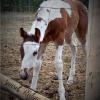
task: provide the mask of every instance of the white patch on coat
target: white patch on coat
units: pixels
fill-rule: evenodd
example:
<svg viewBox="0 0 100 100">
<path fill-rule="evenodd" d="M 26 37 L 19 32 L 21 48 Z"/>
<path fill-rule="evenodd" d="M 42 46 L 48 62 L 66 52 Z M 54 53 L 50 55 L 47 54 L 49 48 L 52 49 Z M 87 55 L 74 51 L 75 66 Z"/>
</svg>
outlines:
<svg viewBox="0 0 100 100">
<path fill-rule="evenodd" d="M 24 57 L 22 61 L 21 68 L 21 69 L 28 68 L 28 69 L 32 67 L 33 67 L 34 63 L 35 65 L 36 56 L 33 56 L 33 54 L 36 50 L 37 52 L 39 48 L 39 44 L 34 42 L 26 42 L 23 44 L 24 52 Z"/>
<path fill-rule="evenodd" d="M 62 54 L 63 46 L 59 46 L 56 51 L 55 59 L 55 63 L 57 61 L 62 61 Z"/>
<path fill-rule="evenodd" d="M 51 9 L 50 11 L 49 22 L 57 18 L 62 18 L 60 11 L 60 9 Z"/>
<path fill-rule="evenodd" d="M 48 8 L 42 8 L 40 7 L 37 12 L 37 17 L 40 17 L 44 19 L 46 23 L 47 22 L 48 22 L 49 17 L 50 13 L 49 10 L 50 12 L 50 8 L 46 9 Z"/>
<path fill-rule="evenodd" d="M 35 28 L 38 28 L 39 29 L 41 34 L 40 35 L 40 41 L 38 42 L 42 42 L 43 39 L 45 34 L 45 31 L 48 25 L 48 21 L 50 14 L 47 10 L 48 9 L 43 8 L 39 8 L 37 12 L 39 13 L 37 14 L 36 18 L 32 24 L 31 30 L 27 33 L 30 35 L 35 34 Z M 38 21 L 37 22 L 37 17 L 38 19 L 39 17 L 43 19 L 44 20 Z"/>
<path fill-rule="evenodd" d="M 69 15 L 70 16 L 71 16 L 72 10 L 70 4 L 68 4 L 68 3 L 61 0 L 46 0 L 48 1 L 44 1 L 40 6 L 40 7 L 51 8 L 51 9 L 54 8 L 55 9 L 55 13 L 56 15 L 56 10 L 61 8 L 65 8 L 67 12 Z"/>
<path fill-rule="evenodd" d="M 34 34 L 33 35 L 35 34 L 35 28 L 38 28 L 40 31 L 40 38 L 39 42 L 41 42 L 43 40 L 45 33 L 45 29 L 46 31 L 47 26 L 44 21 L 38 22 L 40 21 L 35 20 L 32 24 L 31 30 L 27 33 L 30 35 Z"/>
<path fill-rule="evenodd" d="M 77 37 L 75 31 L 72 35 L 72 43 L 74 46 L 78 46 L 81 45 L 81 44 Z"/>
</svg>

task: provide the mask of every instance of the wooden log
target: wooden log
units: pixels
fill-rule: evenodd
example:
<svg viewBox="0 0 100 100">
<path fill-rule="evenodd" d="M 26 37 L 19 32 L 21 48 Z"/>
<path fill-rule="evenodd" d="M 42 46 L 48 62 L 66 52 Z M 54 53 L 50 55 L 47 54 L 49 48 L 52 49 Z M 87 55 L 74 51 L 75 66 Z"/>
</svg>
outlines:
<svg viewBox="0 0 100 100">
<path fill-rule="evenodd" d="M 13 80 L 0 73 L 0 88 L 7 91 L 11 93 L 15 96 L 23 100 L 49 100 L 49 99 L 37 93 L 30 89 L 25 87 Z"/>
</svg>

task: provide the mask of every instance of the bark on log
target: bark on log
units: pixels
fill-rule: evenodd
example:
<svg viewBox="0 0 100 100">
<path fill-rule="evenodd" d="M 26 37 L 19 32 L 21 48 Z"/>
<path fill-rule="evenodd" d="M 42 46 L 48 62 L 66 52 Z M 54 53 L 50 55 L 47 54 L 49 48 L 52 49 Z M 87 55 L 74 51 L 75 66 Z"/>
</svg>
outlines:
<svg viewBox="0 0 100 100">
<path fill-rule="evenodd" d="M 4 90 L 8 91 L 17 97 L 23 100 L 49 100 L 49 99 L 39 94 L 28 88 L 24 87 L 20 84 L 13 80 L 0 73 L 0 88 Z"/>
</svg>

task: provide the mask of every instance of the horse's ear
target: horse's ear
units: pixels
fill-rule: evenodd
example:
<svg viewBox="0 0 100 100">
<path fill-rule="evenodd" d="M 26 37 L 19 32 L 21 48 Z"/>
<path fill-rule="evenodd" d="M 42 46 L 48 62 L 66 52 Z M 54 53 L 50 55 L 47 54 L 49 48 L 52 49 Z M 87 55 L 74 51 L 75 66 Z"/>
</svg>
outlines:
<svg viewBox="0 0 100 100">
<path fill-rule="evenodd" d="M 35 28 L 35 38 L 36 42 L 39 42 L 40 38 L 40 30 L 37 28 Z"/>
<path fill-rule="evenodd" d="M 25 32 L 23 28 L 20 28 L 20 36 L 24 38 L 24 40 L 27 36 L 27 32 Z"/>
</svg>

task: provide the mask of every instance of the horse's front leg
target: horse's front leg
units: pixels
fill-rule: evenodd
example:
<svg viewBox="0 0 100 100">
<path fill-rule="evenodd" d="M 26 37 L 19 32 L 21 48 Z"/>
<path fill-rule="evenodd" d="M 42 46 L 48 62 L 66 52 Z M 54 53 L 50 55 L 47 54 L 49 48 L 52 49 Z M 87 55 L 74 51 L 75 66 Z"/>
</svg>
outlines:
<svg viewBox="0 0 100 100">
<path fill-rule="evenodd" d="M 63 68 L 62 55 L 63 46 L 58 46 L 56 52 L 55 61 L 55 65 L 57 72 L 59 82 L 59 86 L 58 90 L 60 98 L 60 100 L 66 100 L 65 97 L 65 90 L 63 84 L 63 75 L 62 77 Z"/>
<path fill-rule="evenodd" d="M 31 86 L 31 89 L 36 90 L 37 86 L 37 84 L 39 73 L 41 67 L 42 61 L 42 59 L 36 59 L 34 68 L 33 69 L 33 74 Z"/>
<path fill-rule="evenodd" d="M 33 74 L 31 86 L 31 89 L 36 90 L 37 86 L 37 84 L 39 73 L 41 68 L 42 62 L 42 56 L 45 50 L 46 46 L 46 44 L 41 44 L 38 52 L 37 58 L 35 62 L 35 64 L 33 70 Z"/>
</svg>

